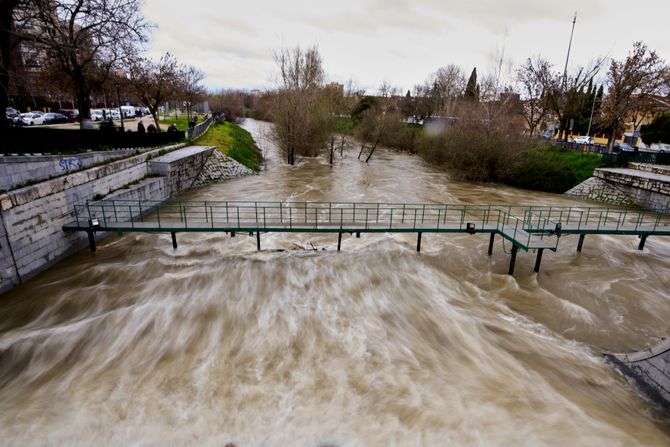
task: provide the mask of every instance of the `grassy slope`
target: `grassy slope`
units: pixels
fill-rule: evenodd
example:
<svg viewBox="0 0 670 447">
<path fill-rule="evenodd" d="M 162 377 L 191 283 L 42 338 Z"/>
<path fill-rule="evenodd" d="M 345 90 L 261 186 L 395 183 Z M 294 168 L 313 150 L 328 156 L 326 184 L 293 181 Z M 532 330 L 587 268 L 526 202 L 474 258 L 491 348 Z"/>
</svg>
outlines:
<svg viewBox="0 0 670 447">
<path fill-rule="evenodd" d="M 564 152 L 555 152 L 555 157 L 559 159 L 566 160 L 572 167 L 576 175 L 578 184 L 592 176 L 594 169 L 600 167 L 602 160 L 601 156 L 597 155 L 598 154 L 573 152 L 566 151 Z"/>
<path fill-rule="evenodd" d="M 217 147 L 220 151 L 253 170 L 258 172 L 260 162 L 262 157 L 260 151 L 253 140 L 250 133 L 233 123 L 225 122 L 211 126 L 207 133 L 197 140 L 197 145 L 209 145 Z"/>
</svg>

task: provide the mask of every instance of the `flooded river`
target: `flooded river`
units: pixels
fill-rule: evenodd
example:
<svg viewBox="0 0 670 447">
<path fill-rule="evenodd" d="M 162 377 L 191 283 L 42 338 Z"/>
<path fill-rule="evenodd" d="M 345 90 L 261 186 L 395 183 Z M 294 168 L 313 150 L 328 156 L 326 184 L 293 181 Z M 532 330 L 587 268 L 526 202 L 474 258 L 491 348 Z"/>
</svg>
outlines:
<svg viewBox="0 0 670 447">
<path fill-rule="evenodd" d="M 518 253 L 515 277 L 507 276 L 510 245 L 497 239 L 492 258 L 487 257 L 488 235 L 423 235 L 422 253 L 415 252 L 416 234 L 344 235 L 341 253 L 336 252 L 337 234 L 262 234 L 263 252 L 257 253 L 253 236 L 191 233 L 179 235 L 179 248 L 173 251 L 169 235 L 131 234 L 104 240 L 95 254 L 82 251 L 0 298 L 0 445 L 137 446 L 327 446 L 670 446 L 669 425 L 601 357 L 602 351 L 625 352 L 643 348 L 670 334 L 670 240 L 650 237 L 643 252 L 638 252 L 635 236 L 587 236 L 582 254 L 576 254 L 577 236 L 562 236 L 557 253 L 545 252 L 541 274 L 533 274 L 534 253 Z M 267 136 L 267 124 L 249 121 L 244 125 L 253 133 L 269 160 L 261 174 L 185 193 L 181 199 L 546 204 L 576 204 L 572 199 L 500 186 L 457 182 L 413 156 L 378 150 L 368 165 L 356 159 L 358 149 L 351 148 L 330 167 L 324 159 L 303 160 L 295 167 L 285 166 Z"/>
</svg>

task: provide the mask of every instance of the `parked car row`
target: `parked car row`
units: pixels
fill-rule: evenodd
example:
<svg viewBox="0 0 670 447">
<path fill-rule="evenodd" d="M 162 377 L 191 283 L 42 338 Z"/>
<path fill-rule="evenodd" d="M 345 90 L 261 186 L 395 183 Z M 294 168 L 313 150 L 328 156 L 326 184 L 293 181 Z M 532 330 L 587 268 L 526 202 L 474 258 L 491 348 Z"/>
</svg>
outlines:
<svg viewBox="0 0 670 447">
<path fill-rule="evenodd" d="M 39 111 L 20 113 L 16 109 L 10 108 L 6 108 L 6 119 L 12 126 L 30 126 L 48 124 L 59 124 L 71 122 L 75 122 L 79 120 L 79 114 L 77 109 L 65 109 L 54 112 L 46 113 Z"/>
</svg>

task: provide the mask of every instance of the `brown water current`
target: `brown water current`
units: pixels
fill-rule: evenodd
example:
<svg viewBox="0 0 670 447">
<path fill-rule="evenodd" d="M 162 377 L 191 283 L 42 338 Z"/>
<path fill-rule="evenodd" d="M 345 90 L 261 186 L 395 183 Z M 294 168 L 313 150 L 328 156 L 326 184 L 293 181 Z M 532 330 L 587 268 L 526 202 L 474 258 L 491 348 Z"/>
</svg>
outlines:
<svg viewBox="0 0 670 447">
<path fill-rule="evenodd" d="M 262 234 L 263 252 L 256 252 L 255 237 L 196 233 L 179 235 L 179 248 L 173 251 L 169 235 L 132 234 L 104 239 L 97 253 L 80 252 L 0 298 L 0 445 L 137 446 L 222 446 L 231 441 L 238 447 L 257 446 L 670 446 L 668 422 L 601 358 L 602 351 L 637 351 L 670 334 L 670 240 L 651 237 L 641 253 L 633 236 L 587 236 L 582 254 L 576 254 L 577 236 L 562 236 L 557 253 L 545 252 L 540 275 L 533 273 L 534 253 L 519 252 L 514 278 L 507 275 L 510 245 L 497 239 L 492 258 L 487 256 L 488 235 L 424 235 L 421 254 L 415 251 L 416 235 L 381 234 L 343 237 L 342 252 L 336 252 L 337 234 Z M 502 186 L 457 182 L 413 156 L 378 149 L 368 165 L 356 159 L 357 149 L 351 147 L 331 168 L 324 159 L 303 160 L 295 167 L 285 166 L 267 136 L 268 124 L 248 120 L 245 125 L 264 149 L 268 164 L 261 174 L 191 191 L 180 199 L 219 200 L 360 201 L 496 204 L 585 204 L 558 195 L 530 192 Z"/>
</svg>

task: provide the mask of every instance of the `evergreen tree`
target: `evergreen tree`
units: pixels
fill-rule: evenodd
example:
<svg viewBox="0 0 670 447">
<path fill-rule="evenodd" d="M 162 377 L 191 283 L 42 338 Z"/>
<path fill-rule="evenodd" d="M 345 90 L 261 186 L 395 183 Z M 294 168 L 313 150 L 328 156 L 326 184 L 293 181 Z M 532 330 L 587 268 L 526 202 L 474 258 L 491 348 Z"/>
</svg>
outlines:
<svg viewBox="0 0 670 447">
<path fill-rule="evenodd" d="M 477 84 L 477 79 L 476 66 L 472 72 L 468 80 L 465 91 L 464 96 L 466 100 L 473 101 L 479 101 L 479 88 Z"/>
</svg>

